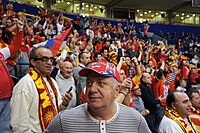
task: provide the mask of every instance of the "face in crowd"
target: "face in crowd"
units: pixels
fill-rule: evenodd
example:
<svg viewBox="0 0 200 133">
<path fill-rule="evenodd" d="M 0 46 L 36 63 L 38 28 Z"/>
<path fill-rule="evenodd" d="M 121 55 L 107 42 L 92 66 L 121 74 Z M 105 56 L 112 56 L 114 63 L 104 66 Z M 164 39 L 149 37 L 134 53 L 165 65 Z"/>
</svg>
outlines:
<svg viewBox="0 0 200 133">
<path fill-rule="evenodd" d="M 190 102 L 193 104 L 191 105 L 197 109 L 200 109 L 200 94 L 198 93 L 192 93 L 192 99 L 191 97 Z"/>
<path fill-rule="evenodd" d="M 61 73 L 64 78 L 68 78 L 72 76 L 72 71 L 73 67 L 72 63 L 68 62 L 70 61 L 66 61 L 64 62 L 63 62 L 61 67 L 60 70 Z"/>
<path fill-rule="evenodd" d="M 126 75 L 124 70 L 122 69 L 121 68 L 119 73 L 120 77 L 120 81 L 121 83 L 126 79 Z"/>
<path fill-rule="evenodd" d="M 135 85 L 133 89 L 132 88 L 133 95 L 138 96 L 140 96 L 142 94 L 141 91 L 141 90 L 138 85 Z"/>
<path fill-rule="evenodd" d="M 152 84 L 152 79 L 150 74 L 148 73 L 143 73 L 142 76 L 142 81 L 147 84 Z"/>
<path fill-rule="evenodd" d="M 86 97 L 88 105 L 90 108 L 90 110 L 101 109 L 106 109 L 113 108 L 114 104 L 114 100 L 117 94 L 116 88 L 114 84 L 114 80 L 116 80 L 112 77 L 108 77 L 100 75 L 94 72 L 92 72 L 87 76 L 86 87 Z"/>
<path fill-rule="evenodd" d="M 50 75 L 52 71 L 52 66 L 54 59 L 54 58 L 50 49 L 43 47 L 39 47 L 41 48 L 37 48 L 35 52 L 35 54 L 36 58 L 35 56 L 32 60 L 31 58 L 31 63 L 34 69 L 44 77 Z"/>
<path fill-rule="evenodd" d="M 186 93 L 182 92 L 175 92 L 174 94 L 175 98 L 175 102 L 172 103 L 172 108 L 177 111 L 177 112 L 183 119 L 187 117 L 188 117 L 189 113 L 190 115 L 191 104 L 189 98 Z"/>
<path fill-rule="evenodd" d="M 82 58 L 80 58 L 81 63 L 85 65 L 89 63 L 90 62 L 91 62 L 90 56 L 91 57 L 90 53 L 83 53 Z"/>
</svg>

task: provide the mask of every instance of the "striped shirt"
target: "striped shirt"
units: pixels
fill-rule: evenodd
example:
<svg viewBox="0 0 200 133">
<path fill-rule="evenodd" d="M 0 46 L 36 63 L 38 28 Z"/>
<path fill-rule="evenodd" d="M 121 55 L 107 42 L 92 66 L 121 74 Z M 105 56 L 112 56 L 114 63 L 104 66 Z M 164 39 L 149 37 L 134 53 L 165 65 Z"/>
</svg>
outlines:
<svg viewBox="0 0 200 133">
<path fill-rule="evenodd" d="M 52 121 L 49 126 L 46 130 L 45 133 L 89 133 L 87 132 L 94 133 L 148 133 L 152 132 L 150 131 L 144 118 L 139 112 L 134 109 L 127 107 L 124 105 L 116 103 L 117 107 L 117 110 L 114 116 L 109 120 L 98 120 L 91 116 L 87 110 L 87 104 L 83 104 L 77 107 L 71 109 L 65 110 L 64 111 L 59 113 Z"/>
</svg>

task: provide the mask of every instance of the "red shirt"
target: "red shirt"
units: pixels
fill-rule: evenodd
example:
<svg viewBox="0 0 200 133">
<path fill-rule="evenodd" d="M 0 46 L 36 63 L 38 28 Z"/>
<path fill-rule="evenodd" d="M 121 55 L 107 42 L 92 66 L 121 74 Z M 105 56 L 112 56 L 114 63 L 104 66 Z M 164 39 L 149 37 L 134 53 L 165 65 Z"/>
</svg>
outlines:
<svg viewBox="0 0 200 133">
<path fill-rule="evenodd" d="M 11 93 L 14 86 L 13 82 L 10 76 L 10 72 L 9 74 L 7 67 L 5 63 L 4 57 L 2 53 L 0 53 L 0 77 L 1 81 L 0 88 L 0 99 L 10 98 L 11 97 Z"/>
<path fill-rule="evenodd" d="M 152 85 L 152 88 L 154 96 L 154 97 L 157 101 L 159 98 L 159 97 L 164 98 L 166 94 L 164 93 L 166 92 L 165 89 L 165 85 L 163 80 L 155 81 L 155 79 Z M 160 104 L 163 106 L 166 106 L 166 100 Z"/>
</svg>

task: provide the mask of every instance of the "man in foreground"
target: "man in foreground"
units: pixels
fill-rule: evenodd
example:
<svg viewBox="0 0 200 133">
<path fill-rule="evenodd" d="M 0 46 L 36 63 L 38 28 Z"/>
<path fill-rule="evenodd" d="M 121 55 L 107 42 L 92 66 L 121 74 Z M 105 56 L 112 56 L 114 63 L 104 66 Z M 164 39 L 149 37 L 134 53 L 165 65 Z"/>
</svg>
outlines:
<svg viewBox="0 0 200 133">
<path fill-rule="evenodd" d="M 30 59 L 31 67 L 28 74 L 23 77 L 15 86 L 13 90 L 13 94 L 11 98 L 11 121 L 10 125 L 11 125 L 12 132 L 17 133 L 26 133 L 35 132 L 39 133 L 43 132 L 54 117 L 60 110 L 66 107 L 71 99 L 71 94 L 66 93 L 62 98 L 59 92 L 58 87 L 55 81 L 49 76 L 52 70 L 52 65 L 54 58 L 52 54 L 51 50 L 46 47 L 40 46 L 42 47 L 33 48 L 30 54 Z"/>
<path fill-rule="evenodd" d="M 53 120 L 45 132 L 48 133 L 52 133 L 57 132 L 55 133 L 68 132 L 99 132 L 103 133 L 110 132 L 120 133 L 124 132 L 141 133 L 150 133 L 150 131 L 145 120 L 141 114 L 134 109 L 125 106 L 119 103 L 114 102 L 117 95 L 116 89 L 120 86 L 118 85 L 119 79 L 119 74 L 116 69 L 116 68 L 113 64 L 106 62 L 97 62 L 93 64 L 88 68 L 84 68 L 78 73 L 82 76 L 86 76 L 86 99 L 87 103 L 79 106 L 75 108 L 59 113 Z"/>
</svg>

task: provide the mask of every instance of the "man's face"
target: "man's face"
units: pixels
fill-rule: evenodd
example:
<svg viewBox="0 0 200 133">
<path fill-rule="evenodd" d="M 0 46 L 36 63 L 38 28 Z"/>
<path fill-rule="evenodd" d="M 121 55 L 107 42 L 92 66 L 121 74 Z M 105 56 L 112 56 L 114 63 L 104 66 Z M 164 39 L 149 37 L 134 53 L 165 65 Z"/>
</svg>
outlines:
<svg viewBox="0 0 200 133">
<path fill-rule="evenodd" d="M 177 92 L 173 95 L 175 95 L 176 102 L 173 103 L 174 106 L 172 106 L 183 119 L 187 117 L 190 113 L 191 104 L 189 98 L 186 93 L 182 92 Z"/>
<path fill-rule="evenodd" d="M 107 77 L 97 74 L 93 72 L 92 72 L 87 76 L 86 87 L 86 100 L 90 109 L 92 110 L 99 109 L 110 109 L 114 104 L 114 100 L 117 93 L 116 89 L 114 87 L 114 78 L 112 77 Z"/>
<path fill-rule="evenodd" d="M 153 83 L 152 82 L 151 75 L 147 73 L 146 72 L 142 79 L 144 83 L 149 84 Z"/>
<path fill-rule="evenodd" d="M 125 57 L 125 60 L 127 65 L 131 65 L 131 62 L 130 57 Z"/>
<path fill-rule="evenodd" d="M 108 58 L 108 50 L 104 50 L 102 55 L 104 58 Z"/>
<path fill-rule="evenodd" d="M 122 68 L 119 73 L 120 77 L 120 81 L 121 83 L 126 79 L 126 75 L 124 70 Z"/>
<path fill-rule="evenodd" d="M 149 61 L 148 65 L 150 66 L 148 67 L 153 67 L 153 62 L 151 61 Z"/>
<path fill-rule="evenodd" d="M 97 61 L 101 61 L 102 57 L 101 54 L 98 54 L 96 59 Z"/>
<path fill-rule="evenodd" d="M 52 60 L 53 58 L 52 53 L 49 49 L 45 48 L 38 48 L 36 52 L 37 54 L 37 58 L 36 60 L 32 60 L 32 64 L 33 64 L 36 71 L 38 72 L 44 77 L 48 75 L 50 75 L 50 74 L 52 71 L 52 66 L 53 60 Z M 43 59 L 46 58 L 46 60 Z M 52 59 L 49 58 L 51 57 Z"/>
<path fill-rule="evenodd" d="M 6 26 L 8 26 L 8 27 L 12 26 L 12 23 L 10 19 L 7 19 L 6 22 Z"/>
<path fill-rule="evenodd" d="M 197 109 L 200 109 L 200 95 L 197 93 L 192 93 L 192 99 L 189 101 L 193 104 L 191 105 Z"/>
<path fill-rule="evenodd" d="M 60 68 L 61 73 L 64 78 L 68 78 L 72 76 L 72 71 L 73 67 L 71 63 L 66 61 L 67 62 L 63 62 L 62 65 L 61 70 Z"/>
<path fill-rule="evenodd" d="M 83 58 L 81 58 L 81 63 L 85 65 L 90 62 L 91 62 L 90 58 L 90 54 L 88 53 L 83 53 Z"/>
<path fill-rule="evenodd" d="M 181 87 L 185 88 L 187 86 L 187 82 L 184 80 L 182 80 L 180 84 Z"/>
<path fill-rule="evenodd" d="M 137 84 L 132 90 L 134 96 L 135 94 L 136 97 L 141 95 L 141 90 Z"/>
</svg>

